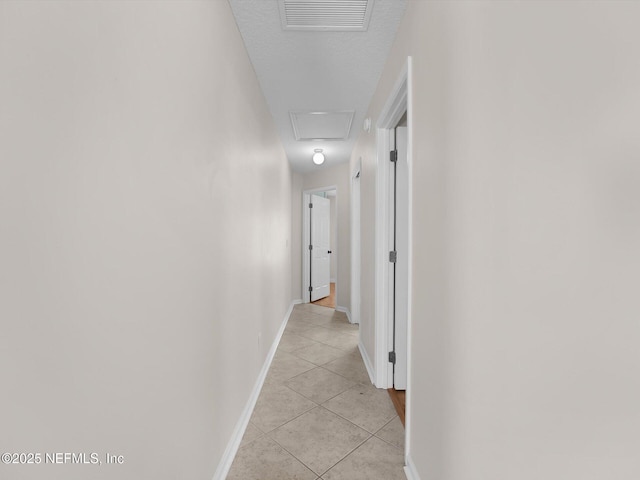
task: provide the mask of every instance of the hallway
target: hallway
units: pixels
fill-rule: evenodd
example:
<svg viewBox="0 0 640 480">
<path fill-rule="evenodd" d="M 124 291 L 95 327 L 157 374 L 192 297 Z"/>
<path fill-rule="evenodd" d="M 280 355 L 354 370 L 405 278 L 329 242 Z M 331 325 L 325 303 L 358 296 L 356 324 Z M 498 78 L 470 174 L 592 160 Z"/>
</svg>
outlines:
<svg viewBox="0 0 640 480">
<path fill-rule="evenodd" d="M 449 480 L 640 480 L 640 301 L 640 1 L 582 0 L 248 0 L 2 1 L 0 5 L 0 354 L 1 375 L 0 480 L 368 479 Z M 315 284 L 335 283 L 335 309 L 304 303 L 315 286 L 307 257 L 326 258 L 330 251 L 336 267 Z M 307 196 L 334 191 L 335 244 L 314 241 L 312 221 L 321 217 Z M 406 435 L 385 389 L 406 387 Z"/>
<path fill-rule="evenodd" d="M 228 477 L 229 480 L 344 479 L 404 479 L 403 466 L 404 430 L 386 391 L 372 386 L 358 349 L 358 327 L 348 323 L 345 313 L 309 304 L 295 306 L 289 320 Z"/>
</svg>

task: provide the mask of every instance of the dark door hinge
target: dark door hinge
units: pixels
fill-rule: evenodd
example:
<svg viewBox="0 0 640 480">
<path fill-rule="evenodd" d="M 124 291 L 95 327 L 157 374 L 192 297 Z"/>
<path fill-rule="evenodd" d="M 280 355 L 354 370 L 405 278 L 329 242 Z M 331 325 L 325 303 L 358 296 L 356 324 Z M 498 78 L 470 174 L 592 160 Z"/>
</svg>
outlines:
<svg viewBox="0 0 640 480">
<path fill-rule="evenodd" d="M 313 246 L 311 245 L 309 245 L 309 250 L 312 250 L 313 248 Z"/>
<path fill-rule="evenodd" d="M 394 150 L 390 152 L 390 161 L 394 163 L 397 162 L 398 154 L 397 150 Z"/>
<path fill-rule="evenodd" d="M 311 286 L 309 286 L 308 291 L 311 292 L 313 291 L 313 287 Z"/>
<path fill-rule="evenodd" d="M 389 262 L 394 263 L 396 263 L 397 259 L 397 251 L 390 251 L 389 254 Z"/>
<path fill-rule="evenodd" d="M 397 363 L 396 362 L 396 354 L 393 350 L 392 352 L 389 352 L 389 362 L 393 364 Z"/>
<path fill-rule="evenodd" d="M 311 203 L 309 203 L 309 208 L 313 208 L 313 204 Z"/>
</svg>

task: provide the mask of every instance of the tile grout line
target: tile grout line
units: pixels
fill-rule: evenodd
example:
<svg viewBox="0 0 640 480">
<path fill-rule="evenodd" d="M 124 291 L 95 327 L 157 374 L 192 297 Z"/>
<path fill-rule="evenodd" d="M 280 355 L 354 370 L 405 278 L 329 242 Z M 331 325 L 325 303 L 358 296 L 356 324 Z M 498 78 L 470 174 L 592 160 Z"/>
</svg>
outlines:
<svg viewBox="0 0 640 480">
<path fill-rule="evenodd" d="M 304 394 L 295 390 L 289 386 L 287 384 L 286 387 L 288 388 L 302 396 L 313 402 L 318 406 L 323 406 L 323 404 L 342 394 L 343 393 L 357 385 L 357 383 L 355 383 L 355 384 L 348 387 L 344 390 L 325 400 L 321 403 L 318 403 L 314 400 L 308 397 Z M 343 377 L 341 377 L 346 379 L 344 380 L 350 380 Z M 334 373 L 327 370 L 330 373 Z M 304 373 L 308 373 L 309 371 L 308 372 L 304 372 Z M 320 368 L 322 367 L 318 367 L 316 368 Z M 295 378 L 297 377 L 292 377 Z"/>
<path fill-rule="evenodd" d="M 279 442 L 268 433 L 264 435 L 266 435 L 281 448 L 297 461 L 301 464 L 311 472 L 319 477 L 318 474 L 305 463 L 295 455 Z"/>
<path fill-rule="evenodd" d="M 301 350 L 317 346 L 315 345 L 311 345 L 303 347 L 302 347 L 291 352 L 287 352 L 295 356 L 311 363 L 313 363 L 319 367 L 326 364 L 334 361 L 346 355 L 343 354 L 339 356 L 328 361 L 320 365 L 316 364 L 313 362 L 302 357 L 301 357 L 295 353 Z M 316 342 L 318 345 L 327 346 L 334 349 L 339 350 L 343 353 L 343 350 L 333 346 L 321 343 L 322 342 Z"/>
<path fill-rule="evenodd" d="M 285 451 L 295 459 L 303 465 L 315 475 L 319 477 L 323 476 L 321 475 L 320 475 L 308 465 L 305 462 L 290 451 L 276 439 L 272 437 L 268 432 L 266 435 L 277 444 Z M 271 432 L 273 432 L 278 429 L 275 429 Z M 325 472 L 323 474 L 327 472 L 325 470 Z M 318 407 L 313 407 L 316 408 Z M 282 427 L 277 427 L 280 428 Z"/>
<path fill-rule="evenodd" d="M 351 450 L 343 457 L 328 469 L 321 474 L 320 477 L 324 475 L 343 461 L 372 438 L 374 436 L 370 434 L 367 438 Z"/>
<path fill-rule="evenodd" d="M 397 413 L 393 418 L 374 433 L 373 436 L 386 443 L 402 451 L 403 455 L 404 453 L 404 447 L 399 447 L 384 439 L 378 436 L 378 433 L 391 423 L 397 418 L 399 419 L 399 415 Z M 405 430 L 403 425 L 403 431 Z"/>
<path fill-rule="evenodd" d="M 338 464 L 344 460 L 356 450 L 359 448 L 365 443 L 371 439 L 374 435 L 371 434 L 364 440 L 352 449 L 345 455 L 339 459 L 339 460 L 326 470 L 319 474 L 309 466 L 301 459 L 291 452 L 284 446 L 279 443 L 276 439 L 272 437 L 268 434 L 266 434 L 284 450 L 288 453 L 312 472 L 319 477 L 321 477 Z M 363 429 L 361 429 L 368 433 L 370 433 Z"/>
<path fill-rule="evenodd" d="M 363 430 L 373 436 L 376 434 L 371 432 L 370 431 L 363 427 L 357 424 L 340 414 L 324 406 L 324 404 L 321 404 L 317 406 L 319 406 L 324 408 L 328 411 L 349 422 L 359 428 Z M 389 422 L 387 422 L 380 428 L 384 428 Z M 331 400 L 327 400 L 328 403 Z M 375 432 L 377 432 L 381 429 L 379 429 Z M 392 417 L 392 419 L 390 421 L 394 419 Z"/>
<path fill-rule="evenodd" d="M 314 312 L 307 308 L 300 308 L 301 315 L 294 322 L 300 322 L 310 326 L 301 332 L 288 330 L 288 326 L 295 324 L 290 321 L 284 332 L 314 343 L 288 351 L 277 348 L 275 354 L 283 353 L 314 366 L 287 379 L 281 379 L 271 382 L 274 386 L 284 387 L 289 391 L 302 397 L 313 405 L 276 427 L 266 432 L 256 425 L 249 421 L 261 434 L 242 448 L 251 448 L 257 440 L 265 438 L 273 442 L 305 468 L 319 480 L 323 480 L 323 476 L 338 465 L 343 462 L 374 437 L 397 450 L 403 451 L 403 449 L 376 435 L 396 419 L 396 414 L 373 432 L 359 425 L 342 415 L 327 408 L 325 404 L 354 388 L 369 385 L 369 382 L 361 382 L 325 367 L 334 362 L 345 359 L 346 364 L 338 364 L 343 371 L 351 371 L 355 374 L 360 365 L 351 368 L 348 358 L 354 354 L 354 347 L 344 348 L 309 337 L 304 333 L 312 331 L 323 332 L 317 328 L 322 328 L 330 333 L 331 340 L 349 342 L 353 341 L 353 337 L 359 338 L 358 330 L 350 330 L 328 326 L 333 320 L 328 323 L 318 324 L 307 321 L 304 317 L 312 314 L 314 318 L 327 317 L 334 314 L 327 315 Z M 323 472 L 318 473 L 279 442 L 274 436 L 276 432 L 292 422 L 318 408 L 322 408 L 325 412 L 333 415 L 366 434 L 365 438 L 342 456 Z M 352 385 L 319 403 L 315 400 L 289 386 L 287 383 L 320 368 L 347 381 Z M 340 353 L 337 357 L 321 364 L 316 363 L 299 356 L 296 352 L 318 346 L 322 345 Z"/>
<path fill-rule="evenodd" d="M 379 437 L 375 434 L 372 435 L 372 436 L 390 446 L 398 450 L 404 455 L 405 451 L 404 452 L 404 448 L 399 447 Z"/>
<path fill-rule="evenodd" d="M 271 433 L 286 425 L 295 420 L 314 409 L 319 407 L 322 406 L 305 397 L 304 398 L 314 403 L 314 406 L 306 410 L 286 421 L 282 424 L 272 429 L 268 432 L 263 432 L 263 433 L 271 438 Z M 294 393 L 298 393 L 296 392 L 294 391 Z"/>
<path fill-rule="evenodd" d="M 344 351 L 348 350 L 347 349 L 339 347 L 337 347 L 334 345 L 329 344 L 321 341 L 312 339 L 309 337 L 304 337 L 310 340 L 312 340 L 318 343 L 328 346 Z M 302 336 L 304 335 L 300 334 L 298 335 Z M 350 350 L 353 347 L 349 347 Z M 349 353 L 344 354 L 347 355 L 349 355 Z"/>
<path fill-rule="evenodd" d="M 320 478 L 336 465 L 342 461 L 367 441 L 375 435 L 372 433 L 340 415 L 332 411 L 320 404 L 316 404 L 316 406 L 291 419 L 278 427 L 265 434 L 279 445 L 284 450 L 292 456 Z M 367 433 L 368 437 L 362 442 L 356 446 L 334 464 L 322 473 L 318 474 L 299 458 L 278 442 L 271 434 L 294 420 L 318 407 L 323 408 L 324 410 L 341 418 L 357 428 Z M 344 354 L 321 365 L 317 365 L 316 368 L 322 368 L 328 372 L 343 378 L 354 384 L 326 400 L 322 403 L 325 403 L 340 395 L 346 391 L 359 385 L 360 383 L 323 367 L 325 365 L 341 358 L 347 357 L 350 353 L 345 352 Z M 301 373 L 290 378 L 282 382 L 285 387 L 314 403 L 317 403 L 302 393 L 295 390 L 285 383 L 296 378 L 315 369 L 315 368 Z M 305 331 L 296 334 L 299 336 L 315 342 L 344 352 L 344 350 L 304 335 Z M 336 336 L 353 335 L 325 327 L 324 329 L 335 333 Z M 295 354 L 295 352 L 309 347 L 302 347 L 289 353 L 303 360 L 309 361 Z"/>
<path fill-rule="evenodd" d="M 328 363 L 321 366 L 318 368 L 323 368 L 328 371 L 335 374 L 340 376 L 344 378 L 353 382 L 358 385 L 366 385 L 366 384 L 349 378 L 337 372 L 330 370 L 324 366 L 332 362 L 328 362 Z"/>
</svg>

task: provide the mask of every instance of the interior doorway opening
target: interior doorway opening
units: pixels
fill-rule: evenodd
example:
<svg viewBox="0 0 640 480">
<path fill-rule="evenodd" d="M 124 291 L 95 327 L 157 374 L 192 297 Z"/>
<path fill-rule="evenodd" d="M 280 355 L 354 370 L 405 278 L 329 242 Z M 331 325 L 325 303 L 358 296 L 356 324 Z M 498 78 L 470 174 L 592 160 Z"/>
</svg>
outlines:
<svg viewBox="0 0 640 480">
<path fill-rule="evenodd" d="M 338 198 L 336 185 L 303 191 L 303 285 L 302 296 L 303 302 L 335 309 L 337 304 L 338 239 L 337 218 L 337 206 Z"/>
<path fill-rule="evenodd" d="M 407 117 L 406 112 L 395 127 L 389 131 L 391 151 L 389 170 L 389 235 L 390 261 L 388 282 L 389 292 L 389 311 L 388 315 L 390 344 L 391 384 L 388 391 L 403 425 L 405 425 L 407 379 L 407 349 L 408 343 L 407 332 L 408 326 L 409 252 L 409 213 L 407 143 Z"/>
<path fill-rule="evenodd" d="M 381 112 L 377 125 L 376 238 L 375 289 L 376 295 L 375 324 L 376 357 L 375 362 L 377 387 L 388 389 L 400 416 L 405 415 L 405 457 L 410 453 L 411 403 L 411 329 L 412 263 L 412 201 L 412 62 L 409 56 L 405 65 Z"/>
</svg>

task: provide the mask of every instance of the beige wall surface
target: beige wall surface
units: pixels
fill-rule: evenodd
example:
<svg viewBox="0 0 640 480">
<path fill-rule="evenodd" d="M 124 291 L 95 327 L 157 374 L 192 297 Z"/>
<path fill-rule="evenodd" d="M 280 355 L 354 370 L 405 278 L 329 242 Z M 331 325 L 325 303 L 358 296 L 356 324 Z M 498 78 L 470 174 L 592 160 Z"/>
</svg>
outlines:
<svg viewBox="0 0 640 480">
<path fill-rule="evenodd" d="M 292 201 L 290 169 L 227 2 L 4 2 L 0 2 L 0 361 L 2 366 L 0 452 L 42 452 L 41 465 L 0 465 L 0 479 L 211 479 L 291 301 L 291 223 Z M 45 464 L 44 453 L 98 453 L 104 465 Z M 124 457 L 122 465 L 104 464 L 106 452 Z"/>
<path fill-rule="evenodd" d="M 302 202 L 303 198 L 302 193 L 303 178 L 301 173 L 292 173 L 292 187 L 291 191 L 292 195 L 292 207 L 291 252 L 292 278 L 291 282 L 292 286 L 291 294 L 293 299 L 301 300 L 302 296 L 302 243 L 303 239 L 302 232 L 302 221 L 303 217 L 302 210 Z"/>
<path fill-rule="evenodd" d="M 413 56 L 414 97 L 411 121 L 414 129 L 413 172 L 413 299 L 412 374 L 408 398 L 410 409 L 410 454 L 420 478 L 444 480 L 508 479 L 640 479 L 640 383 L 640 309 L 637 292 L 640 268 L 640 88 L 640 29 L 640 4 L 633 2 L 410 2 L 369 112 L 375 123 L 407 56 Z M 373 250 L 375 182 L 375 134 L 362 134 L 352 157 L 352 165 L 362 156 L 362 331 L 368 353 L 373 354 Z"/>
<path fill-rule="evenodd" d="M 337 297 L 337 306 L 351 310 L 351 281 L 350 274 L 351 270 L 350 233 L 350 187 L 349 164 L 344 163 L 336 166 L 330 167 L 311 173 L 301 174 L 302 181 L 299 192 L 300 204 L 302 204 L 302 192 L 306 190 L 333 186 L 337 187 L 337 230 L 338 234 L 337 277 L 336 293 Z M 293 219 L 295 231 L 299 232 L 300 238 L 302 238 L 302 211 L 299 217 Z M 302 257 L 301 246 L 298 257 Z M 294 182 L 294 190 L 298 184 Z M 299 225 L 294 224 L 299 221 Z M 292 255 L 296 256 L 295 251 Z"/>
</svg>

